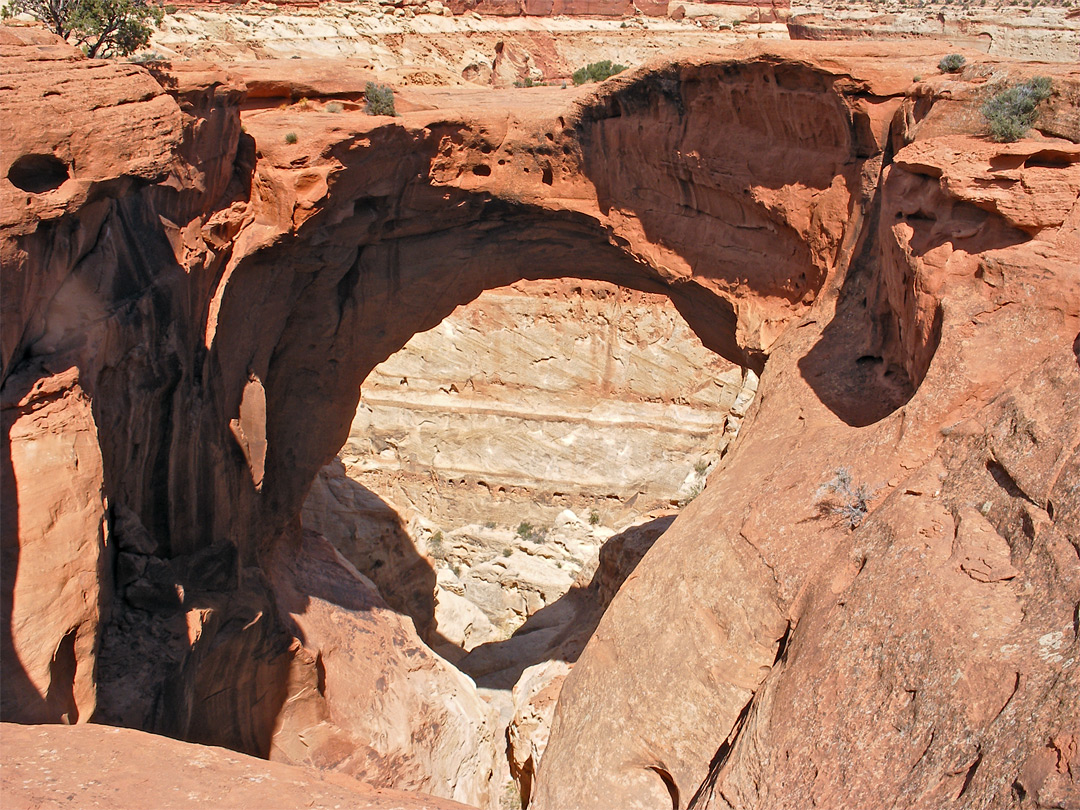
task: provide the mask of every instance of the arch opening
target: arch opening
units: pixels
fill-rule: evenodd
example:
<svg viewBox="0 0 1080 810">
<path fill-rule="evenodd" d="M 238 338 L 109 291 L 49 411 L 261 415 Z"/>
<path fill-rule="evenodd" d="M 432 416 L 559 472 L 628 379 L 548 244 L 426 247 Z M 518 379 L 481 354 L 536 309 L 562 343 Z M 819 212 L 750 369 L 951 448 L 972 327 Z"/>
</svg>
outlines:
<svg viewBox="0 0 1080 810">
<path fill-rule="evenodd" d="M 756 373 L 715 355 L 701 343 L 667 297 L 601 282 L 567 278 L 517 283 L 485 292 L 429 330 L 417 334 L 366 377 L 348 437 L 337 457 L 321 470 L 304 504 L 303 526 L 328 538 L 358 569 L 376 583 L 391 606 L 408 615 L 435 649 L 484 684 L 508 690 L 526 667 L 550 657 L 575 658 L 584 640 L 557 651 L 557 639 L 581 610 L 555 604 L 572 590 L 586 591 L 599 565 L 603 543 L 637 525 L 650 524 L 648 544 L 703 487 L 708 473 L 729 448 L 756 390 Z M 523 645 L 515 634 L 527 635 L 542 620 L 545 632 Z M 541 610 L 547 615 L 523 628 Z"/>
</svg>

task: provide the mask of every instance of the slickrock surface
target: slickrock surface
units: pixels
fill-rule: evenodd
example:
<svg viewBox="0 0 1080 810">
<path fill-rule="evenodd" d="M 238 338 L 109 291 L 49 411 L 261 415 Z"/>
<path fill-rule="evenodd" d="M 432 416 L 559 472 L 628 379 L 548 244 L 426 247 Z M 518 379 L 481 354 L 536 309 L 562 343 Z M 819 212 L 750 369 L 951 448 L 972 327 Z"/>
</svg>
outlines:
<svg viewBox="0 0 1080 810">
<path fill-rule="evenodd" d="M 262 760 L 220 748 L 191 744 L 134 730 L 93 725 L 70 727 L 56 725 L 30 726 L 7 723 L 0 725 L 0 744 L 3 748 L 4 766 L 0 774 L 0 799 L 7 810 L 37 810 L 45 808 L 155 808 L 165 810 L 196 808 L 287 810 L 300 807 L 322 810 L 345 807 L 360 810 L 466 810 L 467 805 L 393 790 L 378 790 L 341 775 Z"/>
<path fill-rule="evenodd" d="M 655 64 L 591 89 L 402 88 L 399 119 L 327 110 L 325 100 L 245 112 L 243 75 L 193 63 L 155 70 L 80 60 L 57 44 L 4 31 L 0 61 L 9 90 L 0 96 L 4 426 L 3 715 L 44 721 L 110 719 L 259 755 L 302 748 L 304 729 L 317 729 L 322 765 L 352 769 L 361 750 L 365 778 L 420 786 L 444 796 L 484 795 L 485 756 L 471 717 L 445 727 L 404 692 L 380 693 L 415 663 L 431 710 L 450 713 L 468 682 L 410 639 L 407 619 L 386 616 L 354 573 L 298 523 L 310 483 L 346 441 L 366 375 L 409 340 L 488 288 L 572 275 L 668 296 L 706 347 L 761 374 L 759 393 L 734 444 L 698 495 L 625 580 L 564 683 L 530 795 L 535 809 L 596 808 L 867 806 L 888 795 L 896 806 L 1075 806 L 1080 507 L 1080 335 L 1079 74 L 1074 65 L 1028 65 L 969 54 L 959 77 L 934 74 L 944 43 L 759 43 Z M 1040 72 L 1056 87 L 1036 130 L 1015 146 L 988 143 L 976 110 L 992 90 Z M 18 620 L 21 593 L 56 588 L 58 578 L 80 598 L 54 600 L 60 614 L 32 625 Z M 414 727 L 377 726 L 379 704 Z M 88 535 L 45 530 L 52 515 Z M 77 497 L 40 475 L 79 484 Z M 101 555 L 96 577 L 82 547 Z"/>
<path fill-rule="evenodd" d="M 346 773 L 372 785 L 445 795 L 480 807 L 497 807 L 497 786 L 492 779 L 501 740 L 494 740 L 495 722 L 487 705 L 480 700 L 470 680 L 424 646 L 408 618 L 389 610 L 376 591 L 322 537 L 306 532 L 299 548 L 279 555 L 270 573 L 271 586 L 293 634 L 302 641 L 289 674 L 289 694 L 277 718 L 270 759 Z"/>
</svg>

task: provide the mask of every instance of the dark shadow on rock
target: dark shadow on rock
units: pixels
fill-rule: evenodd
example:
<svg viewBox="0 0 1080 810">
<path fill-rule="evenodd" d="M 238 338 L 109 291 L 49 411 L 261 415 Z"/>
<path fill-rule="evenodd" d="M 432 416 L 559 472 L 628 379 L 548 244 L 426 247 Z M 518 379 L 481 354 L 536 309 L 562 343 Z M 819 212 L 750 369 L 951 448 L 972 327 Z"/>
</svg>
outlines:
<svg viewBox="0 0 1080 810">
<path fill-rule="evenodd" d="M 526 668 L 547 660 L 575 662 L 591 637 L 606 609 L 622 584 L 646 553 L 674 521 L 675 515 L 667 515 L 629 528 L 609 539 L 600 549 L 598 567 L 589 584 L 576 584 L 564 596 L 534 613 L 509 639 L 478 646 L 461 659 L 456 666 L 476 681 L 479 687 L 511 689 Z"/>
<path fill-rule="evenodd" d="M 0 486 L 2 493 L 0 504 L 0 669 L 3 687 L 0 705 L 0 718 L 4 721 L 43 722 L 42 713 L 47 710 L 45 699 L 33 684 L 21 663 L 14 644 L 14 630 L 12 623 L 15 584 L 20 560 L 19 531 L 19 504 L 12 457 L 10 431 L 20 412 L 15 406 L 31 388 L 31 383 L 17 378 L 8 378 L 2 391 L 3 409 L 3 444 L 0 448 Z"/>
<path fill-rule="evenodd" d="M 327 538 L 341 554 L 363 574 L 374 582 L 386 603 L 397 612 L 411 617 L 419 635 L 427 641 L 434 626 L 436 573 L 430 561 L 418 552 L 397 511 L 377 495 L 348 476 L 341 461 L 336 458 L 320 471 L 307 496 L 302 513 L 303 527 Z"/>
<path fill-rule="evenodd" d="M 915 261 L 948 242 L 957 250 L 973 255 L 1025 242 L 1031 237 L 1007 224 L 1002 217 L 944 194 L 938 178 L 894 167 L 883 185 L 878 186 L 871 201 L 856 254 L 845 277 L 832 321 L 825 327 L 817 343 L 798 363 L 801 374 L 825 405 L 844 422 L 858 428 L 881 420 L 909 402 L 922 383 L 940 343 L 944 313 L 937 298 L 916 276 L 916 272 L 945 273 L 931 268 L 916 270 Z M 907 246 L 902 248 L 890 231 L 894 224 L 905 226 Z"/>
</svg>

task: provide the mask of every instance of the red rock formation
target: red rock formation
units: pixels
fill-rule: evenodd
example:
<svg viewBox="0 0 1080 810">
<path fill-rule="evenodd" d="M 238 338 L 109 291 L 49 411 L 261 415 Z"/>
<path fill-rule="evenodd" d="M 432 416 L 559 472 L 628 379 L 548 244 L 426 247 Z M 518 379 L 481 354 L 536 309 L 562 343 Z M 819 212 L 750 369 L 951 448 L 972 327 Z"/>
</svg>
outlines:
<svg viewBox="0 0 1080 810">
<path fill-rule="evenodd" d="M 564 91 L 403 90 L 412 111 L 398 119 L 292 108 L 249 113 L 240 132 L 241 79 L 194 64 L 150 75 L 136 66 L 89 62 L 32 40 L 0 51 L 11 92 L 3 96 L 3 394 L 12 407 L 4 470 L 4 713 L 45 704 L 43 719 L 95 715 L 263 755 L 295 744 L 285 728 L 317 730 L 321 764 L 339 765 L 357 745 L 385 755 L 354 715 L 357 704 L 379 706 L 377 668 L 399 672 L 388 623 L 363 647 L 354 632 L 379 612 L 341 604 L 357 581 L 295 532 L 307 486 L 345 439 L 363 378 L 374 365 L 480 290 L 521 279 L 578 275 L 669 295 L 708 346 L 764 372 L 757 406 L 710 484 L 627 579 L 565 685 L 534 789 L 535 807 L 793 806 L 809 795 L 825 806 L 862 806 L 884 793 L 913 808 L 957 797 L 977 805 L 1070 802 L 1076 677 L 1078 369 L 1076 72 L 1062 66 L 1042 131 L 1018 146 L 989 146 L 976 131 L 980 86 L 910 85 L 938 61 L 940 46 L 751 45 L 724 57 L 689 56 L 610 81 L 569 110 Z M 103 631 L 91 602 L 111 594 L 107 575 L 94 579 L 50 622 L 18 622 L 23 583 L 79 582 L 93 570 L 86 548 L 112 569 L 101 514 L 118 549 L 113 617 Z M 366 776 L 421 784 L 470 733 L 468 725 L 421 734 L 391 762 L 364 761 Z M 841 466 L 875 493 L 868 514 L 832 521 L 826 484 Z M 56 429 L 79 459 L 34 456 L 29 446 Z M 42 529 L 49 513 L 79 525 L 80 542 Z M 33 473 L 66 478 L 78 491 L 32 481 Z M 989 69 L 1020 76 L 1030 68 L 998 63 Z"/>
<path fill-rule="evenodd" d="M 396 791 L 377 790 L 342 775 L 269 762 L 218 748 L 194 745 L 138 731 L 92 725 L 69 728 L 58 726 L 27 726 L 4 723 L 1 731 L 4 742 L 4 767 L 0 781 L 5 808 L 16 810 L 45 807 L 65 808 L 152 807 L 171 810 L 212 806 L 224 810 L 242 810 L 255 807 L 271 810 L 301 807 L 323 809 L 347 807 L 359 810 L 465 810 L 464 804 Z"/>
</svg>

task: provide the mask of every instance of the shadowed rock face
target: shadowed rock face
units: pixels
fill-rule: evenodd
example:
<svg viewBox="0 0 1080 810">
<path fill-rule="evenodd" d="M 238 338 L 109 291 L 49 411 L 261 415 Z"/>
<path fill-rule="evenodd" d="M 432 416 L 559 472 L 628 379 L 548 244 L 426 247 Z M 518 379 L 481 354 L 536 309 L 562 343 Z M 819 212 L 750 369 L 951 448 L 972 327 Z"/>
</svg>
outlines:
<svg viewBox="0 0 1080 810">
<path fill-rule="evenodd" d="M 941 49 L 799 44 L 720 57 L 690 57 L 615 80 L 568 108 L 565 94 L 414 90 L 414 110 L 399 120 L 284 109 L 249 114 L 240 132 L 242 78 L 190 63 L 152 77 L 140 68 L 79 60 L 60 46 L 3 34 L 0 63 L 15 91 L 4 95 L 1 183 L 4 425 L 3 717 L 43 723 L 94 717 L 294 761 L 297 738 L 318 739 L 309 761 L 383 784 L 400 783 L 490 807 L 490 755 L 474 695 L 451 713 L 437 691 L 454 689 L 407 622 L 380 624 L 381 601 L 351 570 L 297 524 L 307 487 L 346 439 L 364 376 L 405 342 L 484 290 L 528 278 L 581 277 L 669 295 L 707 347 L 763 373 L 758 400 L 737 443 L 696 499 L 624 583 L 565 684 L 532 791 L 535 808 L 787 807 L 811 793 L 822 806 L 860 806 L 885 791 L 913 808 L 944 797 L 1005 806 L 1071 800 L 1076 742 L 1067 706 L 1076 705 L 1077 504 L 1078 163 L 1075 74 L 1059 68 L 1053 137 L 997 147 L 971 135 L 980 86 L 910 91 L 909 76 L 930 73 Z M 874 492 L 865 521 L 830 521 L 821 488 L 841 466 Z M 77 590 L 55 622 L 32 624 L 21 592 L 39 582 Z M 69 169 L 34 191 L 10 180 L 18 159 L 51 153 Z M 73 525 L 93 555 L 39 528 L 42 510 Z M 78 499 L 32 480 L 79 466 Z M 423 732 L 388 739 L 378 720 L 388 706 Z M 28 451 L 37 436 L 78 448 L 45 460 Z M 420 667 L 439 685 L 419 690 L 404 674 Z M 369 649 L 356 635 L 367 621 L 379 624 Z M 59 110 L 45 130 L 26 112 Z M 869 765 L 852 773 L 855 750 Z"/>
</svg>

